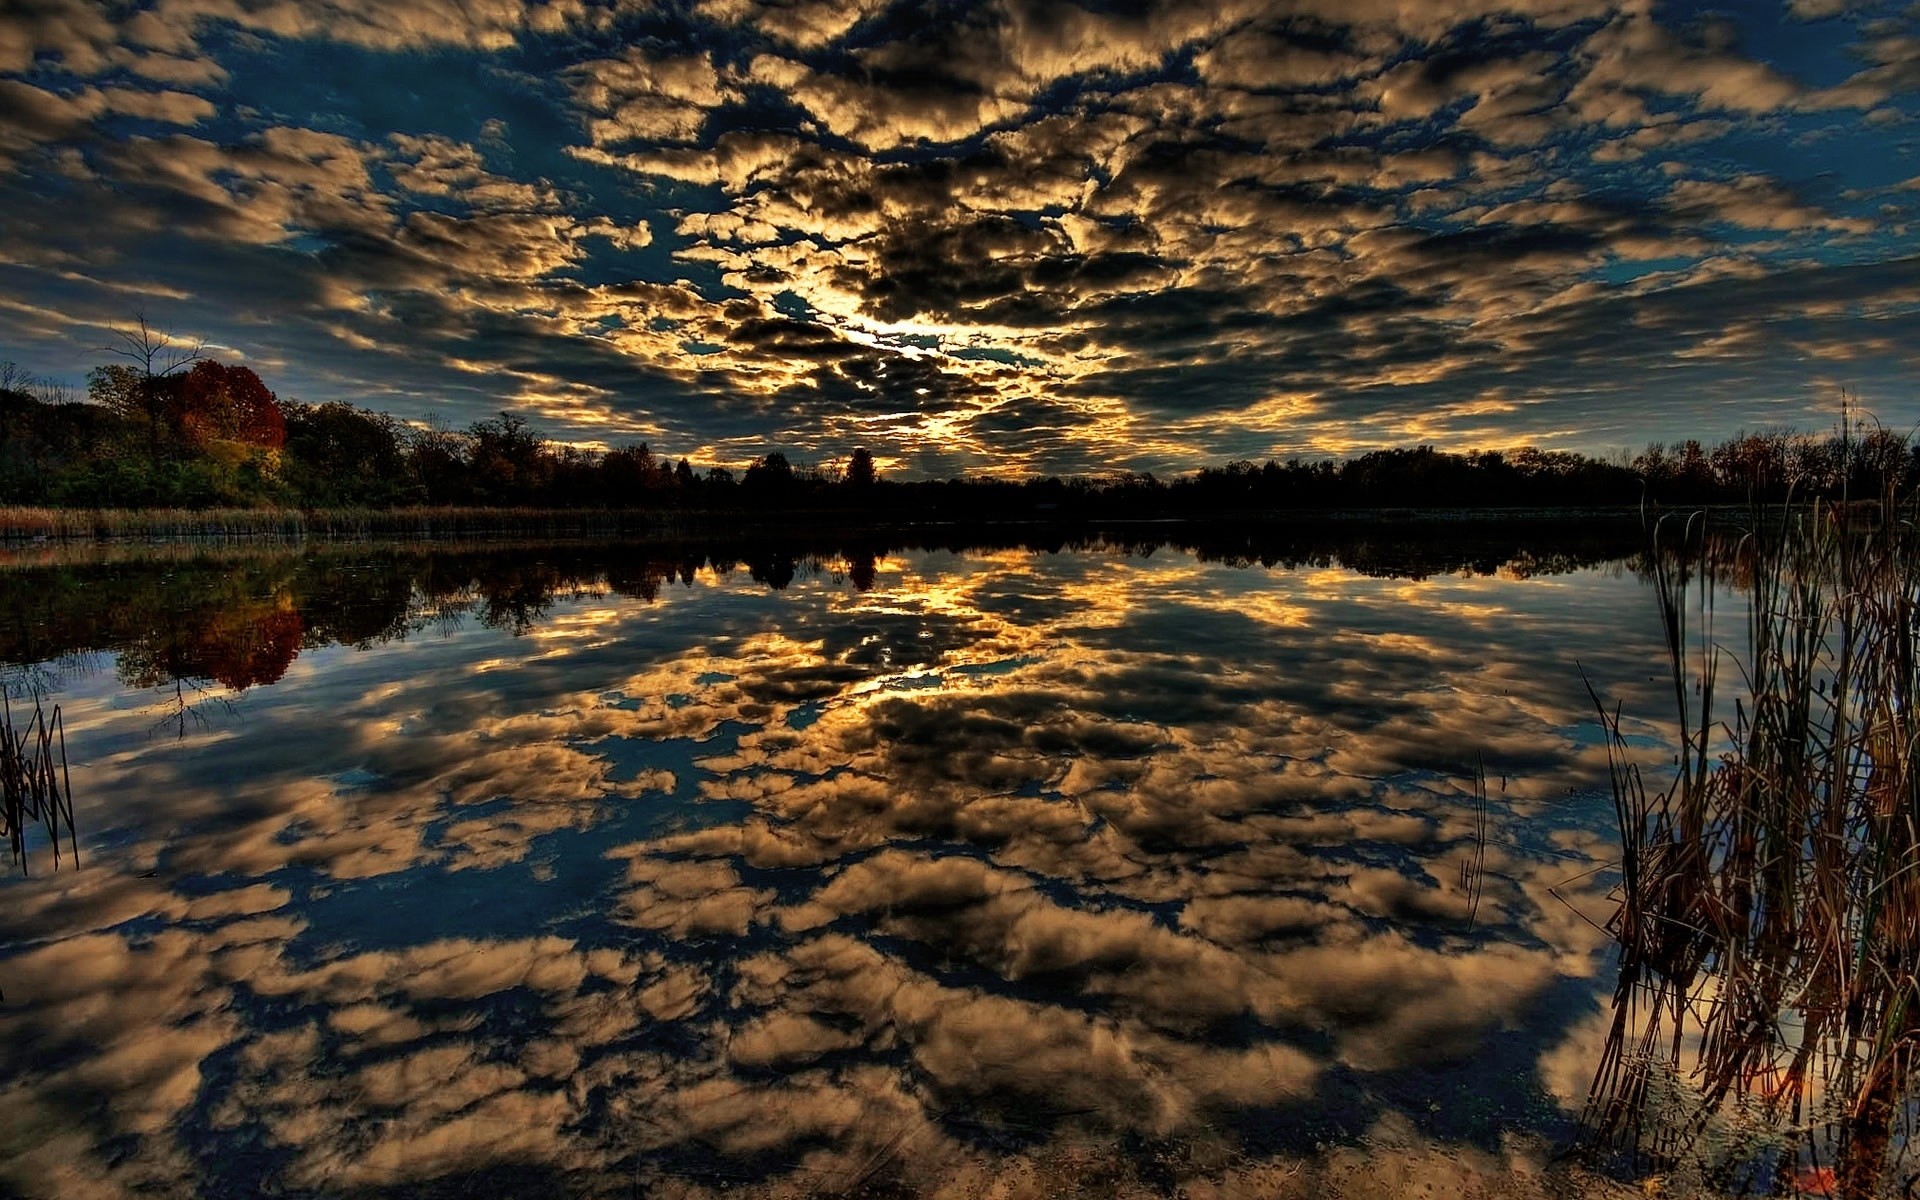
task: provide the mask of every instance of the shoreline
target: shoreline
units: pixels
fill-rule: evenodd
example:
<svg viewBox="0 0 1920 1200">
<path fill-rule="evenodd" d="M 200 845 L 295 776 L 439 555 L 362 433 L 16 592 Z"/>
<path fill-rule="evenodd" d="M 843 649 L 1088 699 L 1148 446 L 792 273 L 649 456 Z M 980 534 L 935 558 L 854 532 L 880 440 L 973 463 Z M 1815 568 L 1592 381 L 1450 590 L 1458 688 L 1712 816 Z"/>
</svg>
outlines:
<svg viewBox="0 0 1920 1200">
<path fill-rule="evenodd" d="M 1711 519 L 1754 515 L 1750 506 L 1717 505 L 1661 510 L 1637 506 L 1505 507 L 1396 506 L 1098 514 L 1071 511 L 967 514 L 936 511 L 885 514 L 863 509 L 797 509 L 781 513 L 723 509 L 602 509 L 427 507 L 392 509 L 84 509 L 16 508 L 0 510 L 0 545 L 9 549 L 52 544 L 279 542 L 514 538 L 528 536 L 673 537 L 982 528 L 1099 530 L 1155 527 L 1464 526 L 1523 526 L 1640 527 L 1655 512 L 1706 512 Z"/>
</svg>

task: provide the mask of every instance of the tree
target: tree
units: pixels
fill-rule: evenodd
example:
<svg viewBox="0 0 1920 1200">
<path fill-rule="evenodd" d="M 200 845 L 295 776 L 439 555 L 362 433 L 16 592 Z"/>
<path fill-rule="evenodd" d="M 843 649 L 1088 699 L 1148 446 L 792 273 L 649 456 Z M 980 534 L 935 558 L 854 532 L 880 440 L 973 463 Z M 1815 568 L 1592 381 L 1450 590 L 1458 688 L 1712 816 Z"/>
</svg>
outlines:
<svg viewBox="0 0 1920 1200">
<path fill-rule="evenodd" d="M 319 504 L 380 504 L 420 498 L 410 479 L 404 454 L 404 431 L 392 416 L 360 409 L 337 400 L 316 406 L 289 402 L 284 408 L 287 429 L 282 478 L 291 484 L 303 502 Z"/>
<path fill-rule="evenodd" d="M 1698 494 L 1708 489 L 1712 482 L 1711 466 L 1703 445 L 1698 439 L 1689 439 L 1681 447 L 1679 473 L 1683 483 L 1692 489 L 1692 494 Z"/>
<path fill-rule="evenodd" d="M 475 423 L 468 429 L 473 442 L 471 463 L 482 500 L 497 502 L 504 499 L 533 497 L 541 492 L 552 476 L 554 463 L 546 439 L 517 414 L 503 410 L 497 418 Z"/>
<path fill-rule="evenodd" d="M 859 448 L 854 450 L 849 460 L 844 479 L 845 485 L 854 490 L 866 490 L 873 486 L 878 477 L 872 456 L 865 448 Z"/>
<path fill-rule="evenodd" d="M 136 313 L 134 325 L 125 330 L 115 330 L 116 341 L 104 347 L 105 351 L 130 360 L 148 378 L 171 376 L 189 367 L 200 360 L 206 344 L 204 338 L 190 343 L 167 332 L 152 328 L 145 313 Z"/>
<path fill-rule="evenodd" d="M 472 452 L 472 439 L 466 435 L 439 428 L 429 427 L 412 431 L 406 438 L 405 454 L 409 472 L 429 502 L 440 504 L 468 503 L 473 500 L 473 478 L 469 468 Z"/>
<path fill-rule="evenodd" d="M 107 352 L 128 360 L 130 375 L 114 377 L 114 402 L 124 406 L 124 415 L 143 422 L 146 426 L 149 454 L 157 457 L 163 429 L 166 395 L 160 381 L 174 376 L 200 361 L 205 345 L 204 340 L 189 343 L 167 332 L 153 329 L 144 313 L 137 313 L 133 327 L 115 331 L 116 341 L 102 348 Z M 89 376 L 91 395 L 93 378 Z"/>
<path fill-rule="evenodd" d="M 787 494 L 794 486 L 794 470 L 783 452 L 774 451 L 748 465 L 741 479 L 741 486 L 751 496 L 762 502 L 770 502 Z"/>
<path fill-rule="evenodd" d="M 629 504 L 639 501 L 645 493 L 661 485 L 665 471 L 657 464 L 646 442 L 635 446 L 620 447 L 605 453 L 600 464 L 604 491 L 610 499 Z"/>
<path fill-rule="evenodd" d="M 227 366 L 209 359 L 200 359 L 188 372 L 166 382 L 168 421 L 191 446 L 206 450 L 222 442 L 250 450 L 276 451 L 286 442 L 286 423 L 277 399 L 254 371 L 244 366 Z"/>
<path fill-rule="evenodd" d="M 143 393 L 145 379 L 136 368 L 123 364 L 109 364 L 92 369 L 87 376 L 89 399 L 130 422 L 145 422 L 150 418 Z"/>
</svg>

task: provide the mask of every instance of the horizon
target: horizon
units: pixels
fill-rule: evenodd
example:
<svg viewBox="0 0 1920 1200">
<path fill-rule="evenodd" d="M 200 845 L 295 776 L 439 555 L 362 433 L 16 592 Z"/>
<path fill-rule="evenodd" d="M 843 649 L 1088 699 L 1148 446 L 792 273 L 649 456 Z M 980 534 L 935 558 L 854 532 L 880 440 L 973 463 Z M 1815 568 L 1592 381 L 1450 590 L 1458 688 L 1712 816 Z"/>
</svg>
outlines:
<svg viewBox="0 0 1920 1200">
<path fill-rule="evenodd" d="M 1532 443 L 1441 445 L 1428 441 L 1350 449 L 1346 452 L 1318 451 L 1184 464 L 1173 463 L 1158 471 L 1115 466 L 1047 473 L 988 465 L 945 475 L 905 476 L 873 458 L 880 476 L 890 481 L 1028 484 L 1052 480 L 1110 482 L 1144 478 L 1162 483 L 1240 467 L 1336 465 L 1377 455 L 1431 452 L 1462 459 L 1492 456 L 1510 461 L 1523 454 L 1570 455 L 1585 462 L 1640 473 L 1639 461 L 1650 455 L 1684 453 L 1691 447 L 1708 453 L 1752 439 L 1828 447 L 1873 433 L 1890 435 L 1920 458 L 1920 428 L 1894 429 L 1848 400 L 1825 431 L 1788 425 L 1739 429 L 1662 441 L 1654 438 L 1635 446 L 1609 446 L 1598 451 L 1566 450 Z M 480 428 L 511 417 L 548 452 L 575 451 L 598 459 L 619 451 L 643 451 L 665 467 L 682 461 L 701 474 L 717 468 L 737 474 L 777 455 L 797 474 L 836 475 L 865 446 L 848 446 L 811 455 L 773 444 L 747 458 L 695 461 L 690 455 L 642 441 L 605 442 L 556 438 L 521 413 L 505 408 L 465 427 L 449 427 L 432 419 L 406 418 L 342 401 L 314 402 L 274 395 L 273 399 L 290 415 L 289 404 L 315 410 L 328 403 L 345 403 L 363 413 L 390 421 L 392 430 L 402 439 L 424 435 L 443 435 L 471 439 Z M 13 361 L 0 359 L 0 370 L 18 377 L 0 392 L 50 405 L 100 405 L 100 400 L 58 378 L 21 374 Z M 179 366 L 220 361 L 216 354 L 197 354 L 179 359 Z"/>
<path fill-rule="evenodd" d="M 658 445 L 675 458 L 736 466 L 775 449 L 820 464 L 864 446 L 893 478 L 1173 475 L 1234 461 L 1341 458 L 1394 447 L 1632 453 L 1648 442 L 1833 426 L 1845 391 L 1892 430 L 1920 426 L 1919 47 L 1912 4 L 1801 0 L 1723 13 L 1702 5 L 1536 0 L 1483 4 L 985 4 L 516 4 L 159 0 L 109 11 L 87 0 L 35 0 L 0 20 L 0 357 L 74 385 L 134 315 L 257 372 L 283 398 L 349 404 L 458 429 L 508 408 L 561 444 Z"/>
</svg>

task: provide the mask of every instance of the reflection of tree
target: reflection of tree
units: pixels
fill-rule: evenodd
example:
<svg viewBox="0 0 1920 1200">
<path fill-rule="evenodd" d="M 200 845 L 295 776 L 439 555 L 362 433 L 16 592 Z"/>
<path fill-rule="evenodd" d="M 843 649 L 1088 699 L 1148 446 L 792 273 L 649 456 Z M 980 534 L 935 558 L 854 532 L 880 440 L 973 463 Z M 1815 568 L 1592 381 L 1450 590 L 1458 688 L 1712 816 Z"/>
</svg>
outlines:
<svg viewBox="0 0 1920 1200">
<path fill-rule="evenodd" d="M 304 628 L 303 645 L 315 648 L 335 644 L 365 647 L 406 636 L 411 625 L 421 618 L 414 564 L 388 553 L 357 560 L 347 569 L 325 558 L 307 560 L 285 586 L 297 601 Z"/>
<path fill-rule="evenodd" d="M 624 564 L 609 567 L 606 574 L 606 583 L 615 593 L 651 602 L 657 598 L 662 582 L 671 580 L 674 576 L 673 566 L 649 562 L 636 567 Z"/>
<path fill-rule="evenodd" d="M 220 613 L 208 627 L 203 645 L 209 675 L 235 692 L 254 685 L 276 683 L 299 652 L 303 624 L 300 615 L 282 597 L 264 610 Z"/>
<path fill-rule="evenodd" d="M 302 621 L 289 596 L 282 595 L 227 605 L 201 607 L 153 629 L 149 635 L 120 650 L 119 676 L 131 686 L 149 688 L 184 679 L 210 679 L 233 691 L 278 681 L 301 649 Z"/>
<path fill-rule="evenodd" d="M 651 604 L 674 579 L 689 587 L 704 569 L 723 582 L 742 566 L 760 586 L 784 590 L 800 579 L 831 576 L 862 592 L 878 586 L 878 562 L 897 549 L 1080 551 L 1141 556 L 1171 544 L 1201 559 L 1239 566 L 1343 566 L 1370 574 L 1412 576 L 1461 571 L 1549 574 L 1632 554 L 1634 541 L 1545 527 L 1528 533 L 1459 531 L 1442 541 L 1418 533 L 1214 526 L 1122 534 L 944 526 L 927 535 L 739 539 L 655 544 L 544 544 L 535 551 L 521 546 L 398 546 L 208 552 L 143 561 L 16 568 L 0 572 L 0 663 L 25 664 L 72 661 L 102 650 L 118 655 L 121 678 L 140 688 L 179 684 L 179 710 L 216 685 L 235 691 L 279 681 L 300 650 L 338 644 L 363 647 L 476 617 L 486 626 L 523 634 L 539 625 L 558 598 L 611 591 Z"/>
<path fill-rule="evenodd" d="M 227 702 L 210 690 L 215 683 L 231 692 L 278 682 L 301 649 L 304 622 L 285 593 L 273 597 L 247 599 L 228 604 L 207 604 L 166 612 L 118 650 L 117 674 L 130 687 L 160 691 L 161 725 L 171 725 L 183 736 L 189 723 L 206 724 L 205 704 Z"/>
<path fill-rule="evenodd" d="M 763 583 L 774 590 L 782 590 L 791 585 L 796 575 L 796 565 L 793 556 L 781 550 L 767 550 L 749 561 L 750 577 L 757 582 Z"/>
<path fill-rule="evenodd" d="M 864 592 L 871 590 L 875 585 L 877 574 L 875 556 L 869 551 L 859 550 L 850 552 L 847 559 L 847 572 L 850 580 L 857 591 Z"/>
<path fill-rule="evenodd" d="M 517 637 L 528 633 L 546 613 L 560 589 L 580 582 L 579 577 L 567 573 L 544 561 L 510 563 L 480 578 L 477 583 L 480 593 L 480 619 L 488 628 L 507 629 Z"/>
</svg>

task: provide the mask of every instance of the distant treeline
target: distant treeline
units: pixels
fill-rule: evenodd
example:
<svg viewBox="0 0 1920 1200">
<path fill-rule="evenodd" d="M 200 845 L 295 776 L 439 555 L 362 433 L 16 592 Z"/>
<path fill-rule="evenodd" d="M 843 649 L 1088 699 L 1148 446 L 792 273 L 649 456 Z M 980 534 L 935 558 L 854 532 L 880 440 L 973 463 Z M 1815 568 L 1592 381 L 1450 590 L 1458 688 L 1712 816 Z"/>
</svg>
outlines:
<svg viewBox="0 0 1920 1200">
<path fill-rule="evenodd" d="M 250 507 L 333 509 L 450 506 L 730 512 L 875 511 L 894 516 L 1143 516 L 1377 507 L 1587 507 L 1633 505 L 1649 498 L 1668 505 L 1878 494 L 1889 483 L 1904 492 L 1920 481 L 1920 449 L 1890 430 L 1846 428 L 1822 436 L 1788 432 L 1741 434 L 1712 445 L 1692 441 L 1603 458 L 1539 449 L 1451 452 L 1427 446 L 1376 451 L 1341 460 L 1242 461 L 1167 478 L 1127 473 L 1068 478 L 903 480 L 881 478 L 868 451 L 852 446 L 843 462 L 805 466 L 774 450 L 742 469 L 701 465 L 636 444 L 597 452 L 554 443 L 510 411 L 458 431 L 410 426 L 389 415 L 338 402 L 311 404 L 279 400 L 251 369 L 187 355 L 159 364 L 154 343 L 129 341 L 147 352 L 91 372 L 86 398 L 33 381 L 0 362 L 0 504 L 116 509 Z"/>
</svg>

